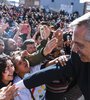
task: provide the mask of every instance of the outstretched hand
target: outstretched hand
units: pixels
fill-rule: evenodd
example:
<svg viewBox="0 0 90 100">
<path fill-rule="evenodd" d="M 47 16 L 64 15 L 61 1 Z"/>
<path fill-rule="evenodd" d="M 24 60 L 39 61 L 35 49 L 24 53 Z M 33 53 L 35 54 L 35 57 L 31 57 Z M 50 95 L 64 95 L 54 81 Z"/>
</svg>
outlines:
<svg viewBox="0 0 90 100">
<path fill-rule="evenodd" d="M 11 86 L 11 82 L 7 87 L 4 87 L 0 89 L 0 100 L 10 100 L 19 95 L 19 93 L 15 94 L 14 93 L 19 89 L 15 87 L 15 84 Z"/>
<path fill-rule="evenodd" d="M 56 39 L 58 38 L 54 38 L 49 41 L 47 43 L 45 47 L 43 52 L 44 56 L 45 56 L 51 53 L 54 48 L 56 48 L 58 40 Z"/>
<path fill-rule="evenodd" d="M 26 51 L 28 50 L 24 50 L 21 54 L 21 58 L 23 59 L 24 57 L 29 56 L 30 57 L 34 55 L 32 54 L 30 54 Z"/>
<path fill-rule="evenodd" d="M 69 60 L 67 58 L 71 56 L 69 55 L 62 55 L 64 56 L 59 56 L 61 57 L 56 58 L 55 62 L 56 64 L 59 63 L 63 66 L 65 66 L 67 61 Z"/>
<path fill-rule="evenodd" d="M 55 33 L 54 36 L 55 37 L 58 39 L 57 47 L 58 46 L 62 45 L 63 33 L 59 28 L 58 31 L 57 29 Z"/>
</svg>

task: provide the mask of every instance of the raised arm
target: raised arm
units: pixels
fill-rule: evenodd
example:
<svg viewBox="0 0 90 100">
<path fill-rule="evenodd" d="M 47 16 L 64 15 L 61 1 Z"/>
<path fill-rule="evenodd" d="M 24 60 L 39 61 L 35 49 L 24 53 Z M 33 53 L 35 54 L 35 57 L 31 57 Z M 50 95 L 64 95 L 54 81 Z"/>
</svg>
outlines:
<svg viewBox="0 0 90 100">
<path fill-rule="evenodd" d="M 24 78 L 24 79 L 17 83 L 16 82 L 16 87 L 19 87 L 20 91 L 22 89 L 28 88 L 29 89 L 36 87 L 40 85 L 45 84 L 54 80 L 58 80 L 58 79 L 64 82 L 66 82 L 68 77 L 69 79 L 72 75 L 73 77 L 73 73 L 71 61 L 70 59 L 67 63 L 68 64 L 64 67 L 53 65 L 43 69 L 39 71 L 32 74 L 30 74 Z"/>
</svg>

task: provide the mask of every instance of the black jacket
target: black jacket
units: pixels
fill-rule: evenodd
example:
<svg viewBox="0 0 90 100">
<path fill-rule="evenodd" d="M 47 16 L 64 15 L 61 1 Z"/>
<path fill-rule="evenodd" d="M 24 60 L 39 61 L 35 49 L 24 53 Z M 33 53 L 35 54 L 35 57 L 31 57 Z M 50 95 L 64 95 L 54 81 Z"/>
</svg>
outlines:
<svg viewBox="0 0 90 100">
<path fill-rule="evenodd" d="M 26 87 L 30 89 L 31 88 L 38 86 L 42 84 L 45 84 L 54 80 L 61 80 L 65 82 L 67 79 L 68 78 L 72 77 L 73 78 L 76 80 L 77 80 L 77 82 L 82 92 L 85 97 L 86 100 L 90 100 L 90 83 L 89 85 L 90 81 L 89 76 L 90 72 L 89 74 L 90 67 L 90 63 L 85 63 L 81 62 L 81 61 L 78 55 L 74 53 L 72 53 L 71 59 L 68 61 L 66 66 L 64 67 L 58 66 L 58 67 L 55 65 L 48 67 L 37 72 L 29 75 L 28 77 L 24 78 L 24 80 L 23 80 Z"/>
<path fill-rule="evenodd" d="M 90 77 L 89 79 L 90 73 L 90 63 L 85 63 L 81 62 L 81 61 L 78 55 L 74 53 L 72 55 L 72 61 L 74 74 L 78 84 L 85 98 L 85 100 L 90 100 Z"/>
</svg>

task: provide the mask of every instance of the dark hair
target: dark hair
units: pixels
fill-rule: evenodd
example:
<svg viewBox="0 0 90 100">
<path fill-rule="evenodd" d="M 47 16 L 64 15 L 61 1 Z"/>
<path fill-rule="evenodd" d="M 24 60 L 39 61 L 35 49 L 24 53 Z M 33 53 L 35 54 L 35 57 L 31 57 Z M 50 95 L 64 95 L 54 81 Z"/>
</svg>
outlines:
<svg viewBox="0 0 90 100">
<path fill-rule="evenodd" d="M 48 22 L 44 21 L 42 21 L 41 24 L 44 25 L 48 25 Z"/>
<path fill-rule="evenodd" d="M 8 56 L 0 56 L 0 79 L 2 79 L 2 72 L 5 72 L 5 68 L 7 67 L 6 61 L 11 58 Z"/>
<path fill-rule="evenodd" d="M 38 32 L 35 38 L 35 40 L 38 40 L 39 35 L 40 37 L 40 32 Z"/>
<path fill-rule="evenodd" d="M 16 65 L 15 60 L 17 56 L 21 56 L 21 51 L 15 51 L 10 54 L 11 60 L 13 62 L 14 66 L 15 69 L 16 67 Z"/>
<path fill-rule="evenodd" d="M 6 37 L 4 40 L 5 47 L 4 51 L 5 55 L 8 50 L 8 39 Z"/>
<path fill-rule="evenodd" d="M 21 49 L 24 50 L 25 50 L 27 45 L 30 44 L 34 44 L 36 42 L 32 39 L 28 39 L 27 41 L 26 39 L 22 45 Z"/>
</svg>

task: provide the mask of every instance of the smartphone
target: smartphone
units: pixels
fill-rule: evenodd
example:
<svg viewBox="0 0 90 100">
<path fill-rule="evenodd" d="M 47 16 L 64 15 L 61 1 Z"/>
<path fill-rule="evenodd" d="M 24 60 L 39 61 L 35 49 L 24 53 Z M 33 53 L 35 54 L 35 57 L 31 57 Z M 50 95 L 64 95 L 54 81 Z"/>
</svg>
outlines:
<svg viewBox="0 0 90 100">
<path fill-rule="evenodd" d="M 40 30 L 41 39 L 46 39 L 46 34 L 44 26 L 42 26 L 41 25 Z"/>
</svg>

